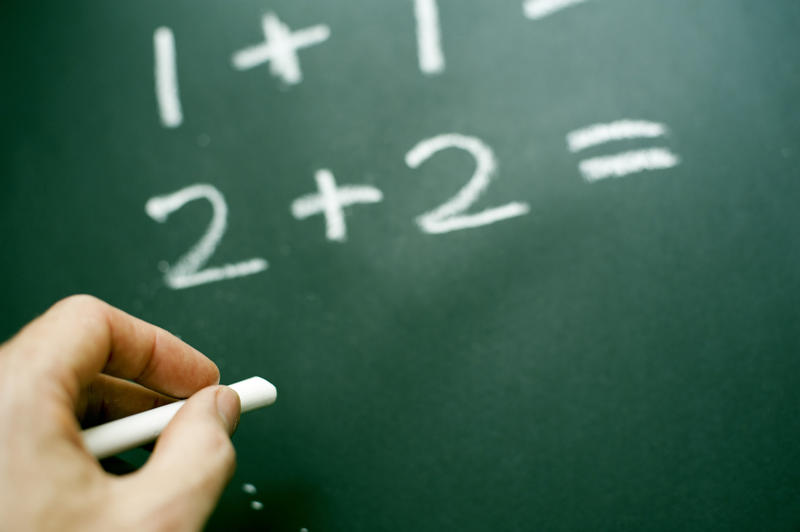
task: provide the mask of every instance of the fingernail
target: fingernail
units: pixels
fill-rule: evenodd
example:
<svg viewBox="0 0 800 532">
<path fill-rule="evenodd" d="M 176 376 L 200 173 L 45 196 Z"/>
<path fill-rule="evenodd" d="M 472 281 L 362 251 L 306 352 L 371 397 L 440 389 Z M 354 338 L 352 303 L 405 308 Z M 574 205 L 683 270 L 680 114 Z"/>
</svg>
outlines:
<svg viewBox="0 0 800 532">
<path fill-rule="evenodd" d="M 220 386 L 216 393 L 216 404 L 218 412 L 229 434 L 233 434 L 238 424 L 240 412 L 240 400 L 238 395 L 233 390 L 226 386 Z"/>
</svg>

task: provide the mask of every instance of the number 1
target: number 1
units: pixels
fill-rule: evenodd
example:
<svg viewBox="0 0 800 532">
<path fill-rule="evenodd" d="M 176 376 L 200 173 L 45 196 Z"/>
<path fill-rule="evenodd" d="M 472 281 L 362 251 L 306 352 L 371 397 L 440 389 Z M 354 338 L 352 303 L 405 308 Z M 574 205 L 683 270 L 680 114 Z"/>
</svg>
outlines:
<svg viewBox="0 0 800 532">
<path fill-rule="evenodd" d="M 441 46 L 441 35 L 437 0 L 414 0 L 414 10 L 416 23 L 419 68 L 425 74 L 431 75 L 440 73 L 444 70 L 445 62 Z"/>
</svg>

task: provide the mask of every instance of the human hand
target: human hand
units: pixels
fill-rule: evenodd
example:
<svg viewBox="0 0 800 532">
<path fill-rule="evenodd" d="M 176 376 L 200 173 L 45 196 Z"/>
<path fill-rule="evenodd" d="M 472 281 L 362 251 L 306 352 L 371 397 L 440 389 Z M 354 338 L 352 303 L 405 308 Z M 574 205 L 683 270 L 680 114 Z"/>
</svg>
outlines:
<svg viewBox="0 0 800 532">
<path fill-rule="evenodd" d="M 238 395 L 227 387 L 217 385 L 220 373 L 212 361 L 171 334 L 89 296 L 73 296 L 59 302 L 0 347 L 0 530 L 198 530 L 203 526 L 235 468 L 235 453 L 229 437 L 238 422 L 240 407 Z M 109 420 L 129 415 L 192 395 L 162 433 L 149 460 L 140 470 L 120 478 L 106 473 L 82 444 L 79 419 Z"/>
</svg>

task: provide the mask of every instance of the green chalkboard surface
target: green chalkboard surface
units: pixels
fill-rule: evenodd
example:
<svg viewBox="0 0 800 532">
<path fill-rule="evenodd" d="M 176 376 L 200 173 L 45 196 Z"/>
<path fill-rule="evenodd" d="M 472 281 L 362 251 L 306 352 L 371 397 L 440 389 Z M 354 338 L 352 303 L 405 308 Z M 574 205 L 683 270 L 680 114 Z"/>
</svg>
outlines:
<svg viewBox="0 0 800 532">
<path fill-rule="evenodd" d="M 683 530 L 798 530 L 800 515 L 800 3 L 793 0 L 611 0 L 187 1 L 16 3 L 3 9 L 0 273 L 4 284 L 0 329 L 4 339 L 63 295 L 85 291 L 174 332 L 216 360 L 226 383 L 261 374 L 279 387 L 278 403 L 244 418 L 236 437 L 239 467 L 208 526 L 210 530 L 336 531 Z"/>
</svg>

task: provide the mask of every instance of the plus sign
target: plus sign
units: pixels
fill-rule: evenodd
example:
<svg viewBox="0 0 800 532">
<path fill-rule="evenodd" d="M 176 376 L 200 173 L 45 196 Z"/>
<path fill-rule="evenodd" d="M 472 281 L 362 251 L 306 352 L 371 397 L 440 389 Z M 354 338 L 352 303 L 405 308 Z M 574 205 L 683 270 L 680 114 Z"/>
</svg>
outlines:
<svg viewBox="0 0 800 532">
<path fill-rule="evenodd" d="M 297 51 L 325 41 L 330 35 L 330 31 L 327 25 L 317 25 L 298 30 L 294 32 L 273 13 L 267 13 L 262 20 L 262 27 L 265 37 L 265 42 L 245 48 L 235 53 L 232 59 L 234 67 L 239 70 L 246 70 L 257 66 L 268 61 L 270 62 L 270 72 L 288 84 L 296 84 L 303 80 Z"/>
<path fill-rule="evenodd" d="M 351 205 L 362 203 L 376 203 L 382 201 L 382 192 L 376 188 L 369 186 L 357 186 L 347 185 L 339 187 L 336 183 L 332 171 L 325 169 L 321 169 L 314 174 L 318 189 L 318 193 L 305 195 L 293 201 L 291 208 L 292 213 L 295 218 L 301 220 L 317 214 L 324 214 L 326 222 L 326 236 L 329 240 L 338 241 L 346 241 L 346 227 L 343 209 Z"/>
</svg>

